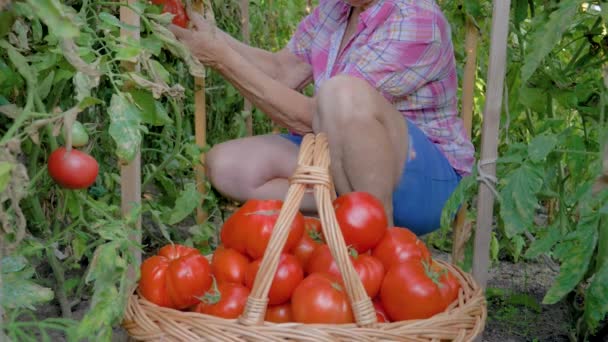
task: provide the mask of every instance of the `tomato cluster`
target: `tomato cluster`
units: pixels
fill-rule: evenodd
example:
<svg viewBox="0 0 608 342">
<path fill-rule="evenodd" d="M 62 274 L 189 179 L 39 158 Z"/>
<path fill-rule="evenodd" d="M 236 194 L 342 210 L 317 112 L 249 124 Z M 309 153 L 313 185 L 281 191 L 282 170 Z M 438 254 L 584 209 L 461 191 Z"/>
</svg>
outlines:
<svg viewBox="0 0 608 342">
<path fill-rule="evenodd" d="M 340 229 L 350 252 L 350 259 L 368 295 L 372 299 L 379 322 L 386 322 L 427 318 L 443 311 L 457 299 L 460 286 L 454 275 L 433 260 L 426 246 L 416 235 L 406 228 L 388 227 L 385 212 L 380 201 L 368 193 L 355 192 L 339 196 L 333 203 Z M 270 237 L 283 203 L 276 200 L 249 200 L 225 222 L 221 232 L 221 244 L 209 260 L 191 248 L 180 246 L 165 246 L 158 255 L 145 260 L 141 269 L 140 292 L 146 299 L 162 306 L 199 312 L 225 318 L 235 318 L 241 315 L 257 274 Z M 320 220 L 305 216 L 298 212 L 293 222 L 269 291 L 265 321 L 280 323 L 288 322 L 338 324 L 354 322 L 353 314 L 339 269 L 324 238 Z M 185 252 L 166 252 L 178 250 Z"/>
</svg>

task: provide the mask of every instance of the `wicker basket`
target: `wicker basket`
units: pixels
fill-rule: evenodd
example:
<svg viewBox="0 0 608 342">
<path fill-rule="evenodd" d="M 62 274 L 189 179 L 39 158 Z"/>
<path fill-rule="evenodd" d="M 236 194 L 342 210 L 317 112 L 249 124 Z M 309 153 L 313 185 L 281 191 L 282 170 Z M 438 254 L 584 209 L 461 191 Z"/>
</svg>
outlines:
<svg viewBox="0 0 608 342">
<path fill-rule="evenodd" d="M 144 299 L 136 293 L 129 298 L 123 325 L 133 339 L 145 341 L 339 341 L 471 341 L 483 330 L 487 314 L 484 294 L 470 275 L 452 265 L 437 261 L 454 273 L 461 285 L 459 298 L 443 312 L 427 319 L 384 323 L 377 323 L 375 310 L 351 262 L 332 207 L 333 186 L 329 173 L 329 157 L 327 140 L 324 134 L 314 135 L 305 135 L 300 151 L 297 169 L 290 180 L 290 186 L 282 209 L 280 213 L 242 316 L 237 319 L 225 319 L 198 313 L 181 311 L 160 307 Z M 324 235 L 341 272 L 355 318 L 356 324 L 332 325 L 327 324 L 273 323 L 264 321 L 268 293 L 279 262 L 280 253 L 289 233 L 288 229 L 298 210 L 305 191 L 312 185 Z"/>
</svg>

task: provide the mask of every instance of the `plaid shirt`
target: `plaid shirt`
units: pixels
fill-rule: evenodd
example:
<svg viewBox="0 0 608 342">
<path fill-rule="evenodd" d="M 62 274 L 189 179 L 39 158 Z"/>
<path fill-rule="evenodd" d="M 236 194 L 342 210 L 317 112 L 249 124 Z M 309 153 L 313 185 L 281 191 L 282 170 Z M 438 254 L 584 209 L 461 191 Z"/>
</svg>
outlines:
<svg viewBox="0 0 608 342">
<path fill-rule="evenodd" d="M 474 148 L 467 136 L 458 112 L 457 77 L 450 28 L 448 23 L 434 0 L 380 0 L 361 14 L 356 32 L 345 47 L 344 52 L 338 56 L 339 47 L 347 25 L 350 5 L 341 0 L 320 0 L 320 4 L 300 24 L 287 46 L 290 51 L 312 65 L 315 91 L 329 78 L 337 74 L 345 74 L 364 79 L 377 89 L 407 118 L 419 127 L 444 155 L 459 174 L 466 175 L 470 173 L 474 159 Z"/>
</svg>

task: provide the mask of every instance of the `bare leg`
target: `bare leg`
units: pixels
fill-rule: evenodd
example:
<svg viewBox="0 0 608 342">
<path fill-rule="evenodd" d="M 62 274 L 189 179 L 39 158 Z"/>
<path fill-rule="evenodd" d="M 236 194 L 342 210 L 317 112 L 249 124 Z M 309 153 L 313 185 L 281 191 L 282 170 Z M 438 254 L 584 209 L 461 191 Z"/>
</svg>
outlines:
<svg viewBox="0 0 608 342">
<path fill-rule="evenodd" d="M 208 153 L 206 157 L 207 174 L 212 185 L 224 196 L 239 202 L 243 202 L 249 199 L 277 199 L 284 200 L 289 185 L 287 180 L 293 173 L 296 167 L 299 148 L 293 143 L 282 137 L 274 135 L 263 135 L 228 141 L 214 146 Z M 301 205 L 302 211 L 308 214 L 317 211 L 312 194 L 306 194 Z"/>
<path fill-rule="evenodd" d="M 347 76 L 337 76 L 324 83 L 317 96 L 317 112 L 313 121 L 314 133 L 325 132 L 328 136 L 331 158 L 332 173 L 338 193 L 343 193 L 354 191 L 367 191 L 381 200 L 385 207 L 390 224 L 393 224 L 392 194 L 402 174 L 409 140 L 406 122 L 401 114 L 379 93 L 365 81 Z"/>
</svg>

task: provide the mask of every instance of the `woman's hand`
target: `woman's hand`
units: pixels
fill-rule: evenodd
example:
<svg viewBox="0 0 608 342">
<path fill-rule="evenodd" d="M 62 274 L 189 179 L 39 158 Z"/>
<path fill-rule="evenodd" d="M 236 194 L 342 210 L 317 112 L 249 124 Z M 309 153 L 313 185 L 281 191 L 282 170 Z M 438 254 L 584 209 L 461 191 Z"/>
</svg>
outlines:
<svg viewBox="0 0 608 342">
<path fill-rule="evenodd" d="M 227 43 L 223 36 L 224 33 L 215 26 L 211 24 L 199 14 L 193 13 L 191 19 L 193 25 L 193 29 L 185 29 L 175 25 L 171 25 L 170 29 L 178 39 L 190 49 L 193 55 L 197 58 L 204 64 L 212 67 L 216 67 L 221 59 L 224 49 L 229 48 Z"/>
</svg>

